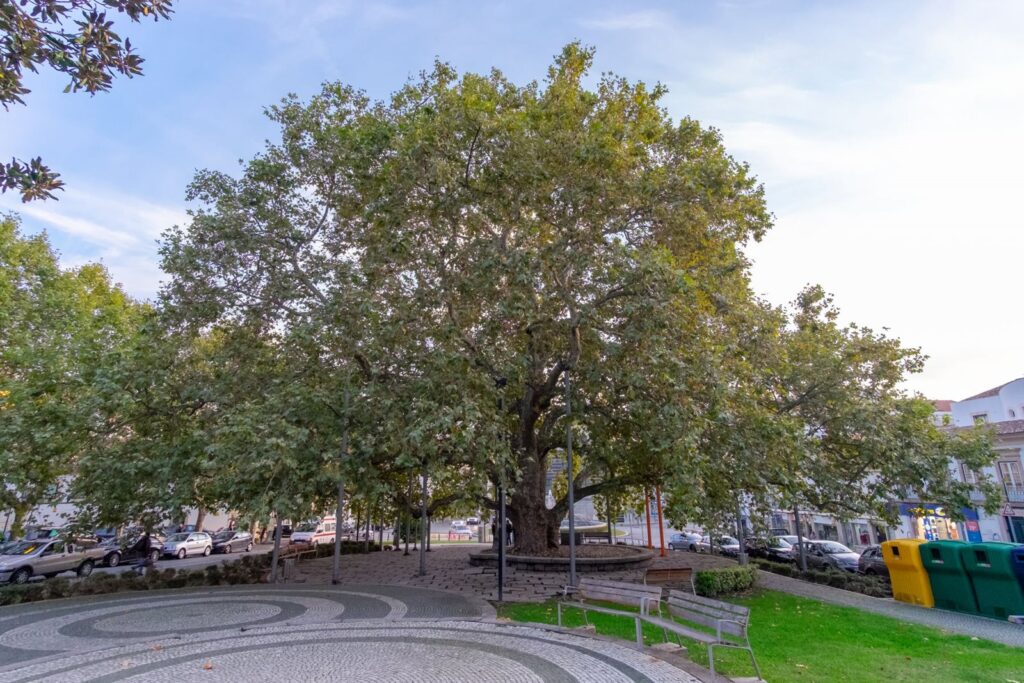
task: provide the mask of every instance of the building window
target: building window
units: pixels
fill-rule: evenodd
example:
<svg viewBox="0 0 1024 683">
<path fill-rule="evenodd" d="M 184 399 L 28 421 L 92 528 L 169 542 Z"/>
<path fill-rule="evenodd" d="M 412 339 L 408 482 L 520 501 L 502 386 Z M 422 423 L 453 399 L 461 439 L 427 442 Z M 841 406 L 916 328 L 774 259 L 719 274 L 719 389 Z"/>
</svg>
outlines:
<svg viewBox="0 0 1024 683">
<path fill-rule="evenodd" d="M 1005 461 L 999 463 L 999 471 L 1004 484 L 1015 487 L 1024 487 L 1024 473 L 1021 468 L 1021 463 L 1018 459 L 1017 461 Z"/>
<path fill-rule="evenodd" d="M 973 486 L 977 484 L 978 480 L 977 473 L 966 466 L 961 464 L 961 469 L 964 482 L 969 484 Z"/>
<path fill-rule="evenodd" d="M 983 424 L 987 422 L 987 413 L 983 413 L 981 414 L 977 414 L 972 416 L 974 424 Z"/>
</svg>

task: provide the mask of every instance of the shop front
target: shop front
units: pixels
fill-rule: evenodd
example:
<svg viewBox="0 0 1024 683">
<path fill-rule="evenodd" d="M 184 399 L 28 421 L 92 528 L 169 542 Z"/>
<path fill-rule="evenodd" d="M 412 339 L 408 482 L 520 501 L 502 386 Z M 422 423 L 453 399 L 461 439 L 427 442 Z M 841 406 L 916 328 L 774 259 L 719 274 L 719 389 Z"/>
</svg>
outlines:
<svg viewBox="0 0 1024 683">
<path fill-rule="evenodd" d="M 961 510 L 965 521 L 959 522 L 951 519 L 946 508 L 940 505 L 921 503 L 901 503 L 899 507 L 900 515 L 907 518 L 907 528 L 911 537 L 929 541 L 942 540 L 965 540 L 969 542 L 982 542 L 978 516 L 975 510 L 967 508 Z"/>
</svg>

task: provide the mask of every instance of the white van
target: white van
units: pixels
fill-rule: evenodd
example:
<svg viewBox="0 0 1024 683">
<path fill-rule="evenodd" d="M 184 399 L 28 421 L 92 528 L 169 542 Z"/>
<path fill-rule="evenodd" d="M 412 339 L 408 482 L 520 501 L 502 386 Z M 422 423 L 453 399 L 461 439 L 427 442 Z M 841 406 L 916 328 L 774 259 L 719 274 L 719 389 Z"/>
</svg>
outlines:
<svg viewBox="0 0 1024 683">
<path fill-rule="evenodd" d="M 302 523 L 293 529 L 290 541 L 291 544 L 304 543 L 314 547 L 321 544 L 334 544 L 336 535 L 336 516 L 323 517 L 320 521 Z"/>
</svg>

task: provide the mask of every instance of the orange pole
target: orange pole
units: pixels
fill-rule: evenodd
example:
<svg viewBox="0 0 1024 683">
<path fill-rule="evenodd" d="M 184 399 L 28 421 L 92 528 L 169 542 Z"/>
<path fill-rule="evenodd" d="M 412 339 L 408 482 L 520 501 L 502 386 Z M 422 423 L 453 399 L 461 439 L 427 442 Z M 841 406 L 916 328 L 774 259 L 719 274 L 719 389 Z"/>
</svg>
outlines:
<svg viewBox="0 0 1024 683">
<path fill-rule="evenodd" d="M 664 528 L 662 506 L 662 500 L 660 492 L 660 487 L 655 488 L 657 499 L 657 509 L 659 520 L 658 527 L 659 525 L 660 549 L 660 557 L 666 557 L 666 551 L 664 533 Z"/>
<path fill-rule="evenodd" d="M 650 497 L 649 492 L 645 489 L 645 503 L 647 535 L 647 547 L 653 549 L 653 541 L 651 519 Z"/>
</svg>

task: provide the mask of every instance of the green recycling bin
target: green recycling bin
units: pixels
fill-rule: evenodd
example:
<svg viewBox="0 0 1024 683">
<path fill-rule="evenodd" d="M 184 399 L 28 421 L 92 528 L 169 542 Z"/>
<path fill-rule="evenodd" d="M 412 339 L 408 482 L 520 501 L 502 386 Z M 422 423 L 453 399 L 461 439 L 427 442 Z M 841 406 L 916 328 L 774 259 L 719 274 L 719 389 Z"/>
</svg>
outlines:
<svg viewBox="0 0 1024 683">
<path fill-rule="evenodd" d="M 986 542 L 987 543 L 966 544 L 960 549 L 964 566 L 973 584 L 978 606 L 979 614 L 1005 620 L 1010 615 L 1024 614 L 1024 588 L 1015 574 L 1013 563 L 1013 551 L 1016 546 L 1010 543 Z"/>
<path fill-rule="evenodd" d="M 972 580 L 966 572 L 963 562 L 962 555 L 965 546 L 970 545 L 960 541 L 945 541 L 941 540 L 924 543 L 919 548 L 923 565 L 928 575 L 936 608 L 975 614 L 980 613 Z"/>
</svg>

